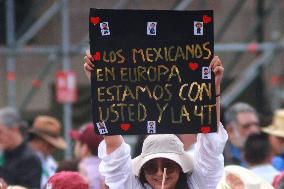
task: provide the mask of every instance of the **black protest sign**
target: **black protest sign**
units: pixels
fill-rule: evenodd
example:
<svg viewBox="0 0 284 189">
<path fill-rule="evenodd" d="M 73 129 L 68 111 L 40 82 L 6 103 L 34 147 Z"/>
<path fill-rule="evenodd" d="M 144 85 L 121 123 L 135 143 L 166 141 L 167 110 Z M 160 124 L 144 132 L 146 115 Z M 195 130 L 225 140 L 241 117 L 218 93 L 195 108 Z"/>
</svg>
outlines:
<svg viewBox="0 0 284 189">
<path fill-rule="evenodd" d="M 144 134 L 167 133 L 199 133 L 216 132 L 216 116 L 215 93 L 214 75 L 208 67 L 213 57 L 214 52 L 213 11 L 171 11 L 139 10 L 115 10 L 91 9 L 89 18 L 90 48 L 95 67 L 91 77 L 92 94 L 93 120 L 96 132 L 100 134 L 112 135 L 121 134 Z"/>
</svg>

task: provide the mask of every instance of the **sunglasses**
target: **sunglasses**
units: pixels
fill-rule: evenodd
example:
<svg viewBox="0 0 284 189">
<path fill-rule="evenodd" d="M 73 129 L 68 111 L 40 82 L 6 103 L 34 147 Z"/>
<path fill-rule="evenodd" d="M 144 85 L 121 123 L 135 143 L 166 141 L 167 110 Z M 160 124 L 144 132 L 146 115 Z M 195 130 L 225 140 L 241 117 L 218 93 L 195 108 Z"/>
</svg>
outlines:
<svg viewBox="0 0 284 189">
<path fill-rule="evenodd" d="M 174 172 L 179 170 L 179 165 L 176 163 L 172 161 L 163 161 L 159 164 L 157 161 L 153 160 L 152 160 L 148 162 L 143 166 L 143 169 L 146 175 L 147 174 L 152 175 L 158 172 L 158 171 L 160 168 L 163 173 L 164 169 L 165 168 L 167 169 L 166 173 L 169 174 L 174 173 Z"/>
</svg>

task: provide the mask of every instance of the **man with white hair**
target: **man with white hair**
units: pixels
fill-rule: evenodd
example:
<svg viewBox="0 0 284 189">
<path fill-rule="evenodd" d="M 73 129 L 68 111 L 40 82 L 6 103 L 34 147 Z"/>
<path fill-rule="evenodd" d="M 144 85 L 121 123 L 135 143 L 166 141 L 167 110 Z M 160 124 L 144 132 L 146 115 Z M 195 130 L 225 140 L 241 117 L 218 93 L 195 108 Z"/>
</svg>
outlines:
<svg viewBox="0 0 284 189">
<path fill-rule="evenodd" d="M 29 148 L 24 139 L 23 133 L 24 123 L 19 114 L 15 109 L 10 107 L 0 109 L 0 147 L 3 151 L 4 159 L 3 163 L 0 167 L 0 178 L 2 177 L 7 183 L 9 185 L 19 185 L 24 186 L 30 189 L 35 188 L 40 188 L 41 170 L 41 164 L 39 159 L 33 150 Z"/>
<path fill-rule="evenodd" d="M 260 133 L 259 119 L 256 111 L 253 107 L 246 103 L 238 102 L 229 107 L 225 113 L 226 129 L 227 130 L 229 139 L 225 147 L 224 151 L 225 165 L 233 164 L 245 166 L 245 163 L 243 159 L 242 150 L 243 146 L 249 135 L 256 133 Z"/>
</svg>

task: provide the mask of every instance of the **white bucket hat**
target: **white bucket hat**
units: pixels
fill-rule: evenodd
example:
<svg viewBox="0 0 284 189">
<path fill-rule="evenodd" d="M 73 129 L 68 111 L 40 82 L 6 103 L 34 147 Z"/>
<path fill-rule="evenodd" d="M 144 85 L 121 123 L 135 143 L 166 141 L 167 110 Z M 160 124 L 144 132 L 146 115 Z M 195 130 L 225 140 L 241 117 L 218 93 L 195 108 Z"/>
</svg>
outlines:
<svg viewBox="0 0 284 189">
<path fill-rule="evenodd" d="M 136 176 L 139 176 L 141 169 L 145 163 L 149 161 L 150 160 L 157 158 L 164 158 L 169 159 L 175 162 L 181 167 L 183 172 L 186 173 L 191 172 L 193 168 L 193 158 L 188 154 L 184 151 L 183 143 L 182 143 L 176 135 L 170 134 L 161 134 L 157 135 L 151 135 L 146 138 L 143 143 L 142 151 L 141 155 L 138 156 L 132 160 L 132 164 L 133 172 Z"/>
<path fill-rule="evenodd" d="M 225 169 L 223 176 L 221 180 L 218 184 L 217 189 L 231 189 L 231 188 L 226 182 L 226 175 L 230 174 L 228 173 L 234 174 L 234 175 L 239 177 L 243 183 L 244 185 L 244 189 L 274 189 L 274 187 L 264 180 L 251 171 L 247 169 L 240 166 L 234 165 L 228 165 L 230 166 L 226 166 Z"/>
</svg>

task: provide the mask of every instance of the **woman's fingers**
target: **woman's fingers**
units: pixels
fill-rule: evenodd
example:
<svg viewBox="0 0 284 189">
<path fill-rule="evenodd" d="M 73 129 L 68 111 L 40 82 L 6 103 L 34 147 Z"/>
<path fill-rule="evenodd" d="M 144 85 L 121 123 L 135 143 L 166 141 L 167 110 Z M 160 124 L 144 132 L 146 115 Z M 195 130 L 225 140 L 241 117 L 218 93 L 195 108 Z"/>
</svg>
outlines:
<svg viewBox="0 0 284 189">
<path fill-rule="evenodd" d="M 87 63 L 89 66 L 94 67 L 94 66 L 90 59 L 88 58 L 90 57 L 85 56 L 84 59 L 84 63 Z"/>
<path fill-rule="evenodd" d="M 91 62 L 94 61 L 94 60 L 91 54 L 89 49 L 86 49 L 86 56 L 84 56 L 84 70 L 86 75 L 89 80 L 91 79 L 91 72 L 94 71 L 94 64 Z"/>
<path fill-rule="evenodd" d="M 209 68 L 210 69 L 214 68 L 213 67 L 213 66 L 218 58 L 218 56 L 214 56 L 214 57 L 210 63 Z"/>
<path fill-rule="evenodd" d="M 86 49 L 86 55 L 90 60 L 94 61 L 94 60 L 90 52 L 90 49 Z"/>
<path fill-rule="evenodd" d="M 217 56 L 215 56 L 212 60 L 209 66 L 210 70 L 211 68 L 212 70 L 213 71 L 215 75 L 221 73 L 221 75 L 224 71 L 224 67 L 223 69 L 222 63 L 219 57 Z"/>
<path fill-rule="evenodd" d="M 95 69 L 93 67 L 86 63 L 84 65 L 84 69 L 89 71 L 93 71 Z"/>
<path fill-rule="evenodd" d="M 216 67 L 221 66 L 222 68 L 222 64 L 221 61 L 218 56 L 215 56 L 212 60 L 209 66 L 209 68 L 214 70 Z"/>
<path fill-rule="evenodd" d="M 218 66 L 214 68 L 213 71 L 215 75 L 218 73 L 223 73 L 224 72 L 224 68 L 220 66 Z"/>
</svg>

